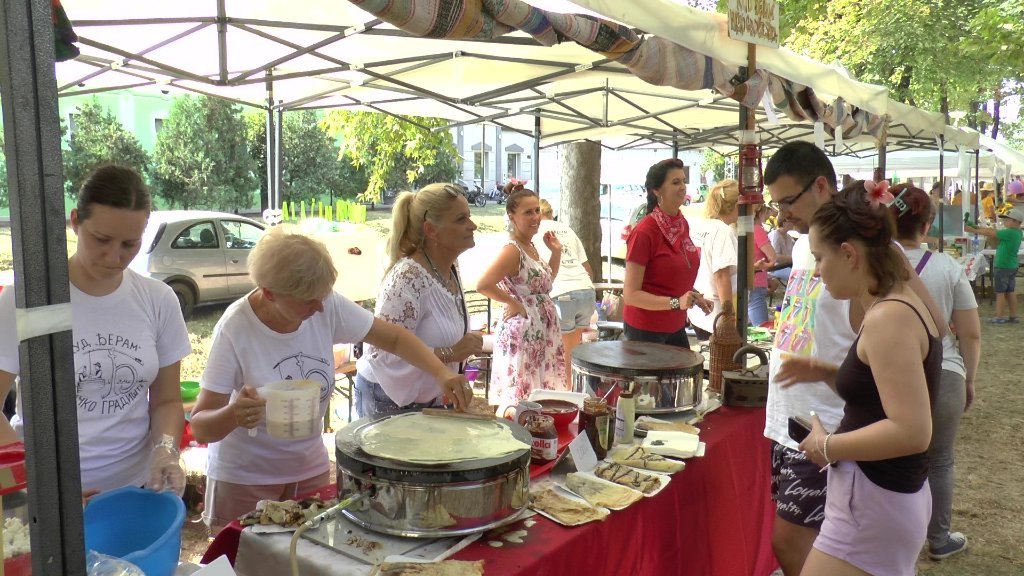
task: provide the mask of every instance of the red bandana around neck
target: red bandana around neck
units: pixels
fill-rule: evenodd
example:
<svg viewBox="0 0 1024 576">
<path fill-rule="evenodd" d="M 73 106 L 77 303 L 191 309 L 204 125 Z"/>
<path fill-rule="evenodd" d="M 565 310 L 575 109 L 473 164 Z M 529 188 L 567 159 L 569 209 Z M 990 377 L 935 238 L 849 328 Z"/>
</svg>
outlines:
<svg viewBox="0 0 1024 576">
<path fill-rule="evenodd" d="M 680 253 L 682 252 L 681 242 L 686 233 L 685 220 L 681 212 L 674 216 L 668 216 L 662 211 L 660 207 L 655 207 L 651 214 L 665 238 L 673 250 Z"/>
</svg>

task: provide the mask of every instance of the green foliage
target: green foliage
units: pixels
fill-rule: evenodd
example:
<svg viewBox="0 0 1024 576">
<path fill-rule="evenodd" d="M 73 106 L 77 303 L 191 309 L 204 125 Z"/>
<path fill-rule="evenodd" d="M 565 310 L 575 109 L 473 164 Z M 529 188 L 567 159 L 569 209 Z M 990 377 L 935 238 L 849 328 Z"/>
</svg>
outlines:
<svg viewBox="0 0 1024 576">
<path fill-rule="evenodd" d="M 246 125 L 238 108 L 228 102 L 213 98 L 184 96 L 175 100 L 169 115 L 157 137 L 154 167 L 154 177 L 157 193 L 171 205 L 186 208 L 216 208 L 228 211 L 249 208 L 257 181 L 253 174 L 256 166 L 246 147 Z"/>
<path fill-rule="evenodd" d="M 150 158 L 135 136 L 126 130 L 114 115 L 101 105 L 96 97 L 80 106 L 75 116 L 75 132 L 69 136 L 68 149 L 64 153 L 64 167 L 65 189 L 69 197 L 76 198 L 82 184 L 90 173 L 98 166 L 105 163 L 113 162 L 131 167 L 144 174 L 149 170 Z"/>
<path fill-rule="evenodd" d="M 690 177 L 694 183 L 699 182 L 700 178 L 710 170 L 714 172 L 714 178 L 716 182 L 725 179 L 726 156 L 717 152 L 710 148 L 705 148 L 703 154 L 703 159 L 700 168 L 700 174 L 695 177 Z"/>
<path fill-rule="evenodd" d="M 989 17 L 994 0 L 792 0 L 786 3 L 781 17 L 782 33 L 788 47 L 827 63 L 840 62 L 859 80 L 888 86 L 893 98 L 925 109 L 943 112 L 956 109 L 968 110 L 973 102 L 986 100 L 996 94 L 1005 79 L 1016 76 L 1017 72 L 996 56 L 1001 46 L 979 32 L 999 28 L 994 22 L 982 26 L 979 22 Z M 1005 23 L 1007 14 L 999 14 L 997 19 Z"/>
<path fill-rule="evenodd" d="M 360 197 L 366 200 L 379 200 L 384 190 L 414 188 L 429 182 L 452 181 L 458 174 L 458 155 L 451 132 L 445 129 L 431 130 L 435 128 L 443 128 L 447 123 L 444 119 L 412 117 L 406 122 L 385 114 L 366 112 L 332 111 L 323 121 L 330 135 L 342 138 L 342 154 L 358 168 L 364 168 L 369 180 Z"/>
</svg>

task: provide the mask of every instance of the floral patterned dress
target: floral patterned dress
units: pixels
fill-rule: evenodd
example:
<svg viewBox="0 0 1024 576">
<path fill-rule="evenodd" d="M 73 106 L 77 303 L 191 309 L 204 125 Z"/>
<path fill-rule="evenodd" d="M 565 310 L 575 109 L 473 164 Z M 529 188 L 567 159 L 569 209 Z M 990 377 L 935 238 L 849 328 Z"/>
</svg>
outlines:
<svg viewBox="0 0 1024 576">
<path fill-rule="evenodd" d="M 516 243 L 511 243 L 520 250 L 520 270 L 517 276 L 503 278 L 498 285 L 524 306 L 527 312 L 528 318 L 517 316 L 503 322 L 499 326 L 493 353 L 490 403 L 510 406 L 527 397 L 532 389 L 566 389 L 566 370 L 561 332 L 556 308 L 550 294 L 553 276 L 547 263 L 533 260 Z"/>
</svg>

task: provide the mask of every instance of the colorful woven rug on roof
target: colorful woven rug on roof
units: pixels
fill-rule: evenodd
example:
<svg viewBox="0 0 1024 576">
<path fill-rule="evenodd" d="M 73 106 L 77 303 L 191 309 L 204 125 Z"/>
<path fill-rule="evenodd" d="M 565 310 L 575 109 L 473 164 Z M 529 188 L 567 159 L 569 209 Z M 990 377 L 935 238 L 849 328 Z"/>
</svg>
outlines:
<svg viewBox="0 0 1024 576">
<path fill-rule="evenodd" d="M 823 122 L 828 132 L 833 133 L 836 125 L 843 125 L 843 136 L 852 138 L 867 133 L 877 137 L 884 135 L 885 118 L 839 102 L 832 104 L 820 100 L 811 89 L 759 69 L 747 80 L 741 81 L 735 68 L 656 36 L 639 37 L 630 27 L 587 15 L 555 13 L 534 7 L 520 0 L 349 0 L 352 4 L 408 33 L 421 37 L 454 40 L 493 39 L 514 31 L 529 33 L 540 45 L 552 46 L 567 39 L 623 65 L 637 77 L 651 84 L 687 90 L 712 89 L 748 107 L 758 107 L 767 89 L 773 103 L 790 119 L 801 122 Z"/>
</svg>

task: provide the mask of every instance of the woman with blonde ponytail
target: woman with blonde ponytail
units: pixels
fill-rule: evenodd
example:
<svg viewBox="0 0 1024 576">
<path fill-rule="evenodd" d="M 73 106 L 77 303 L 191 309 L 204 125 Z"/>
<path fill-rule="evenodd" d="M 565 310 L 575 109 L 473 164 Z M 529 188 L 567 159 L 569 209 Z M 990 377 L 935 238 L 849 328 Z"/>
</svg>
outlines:
<svg viewBox="0 0 1024 576">
<path fill-rule="evenodd" d="M 737 238 L 735 230 L 731 226 L 738 220 L 738 208 L 739 188 L 736 179 L 726 179 L 715 184 L 709 191 L 705 205 L 705 221 L 694 223 L 691 234 L 692 240 L 701 250 L 700 266 L 694 286 L 697 291 L 707 295 L 714 305 L 710 313 L 706 313 L 702 310 L 694 310 L 688 317 L 700 339 L 707 339 L 713 331 L 714 320 L 719 313 L 734 313 L 734 301 L 737 261 Z"/>
<path fill-rule="evenodd" d="M 472 220 L 468 201 L 452 184 L 437 183 L 426 186 L 415 193 L 403 192 L 393 206 L 393 224 L 387 247 L 389 263 L 375 307 L 375 316 L 408 329 L 424 342 L 442 362 L 455 371 L 469 357 L 481 352 L 482 335 L 469 332 L 463 291 L 456 264 L 459 255 L 473 246 L 476 226 Z M 440 405 L 444 400 L 430 375 L 416 368 L 401 358 L 368 344 L 358 362 L 354 403 L 359 417 L 395 410 Z"/>
</svg>

